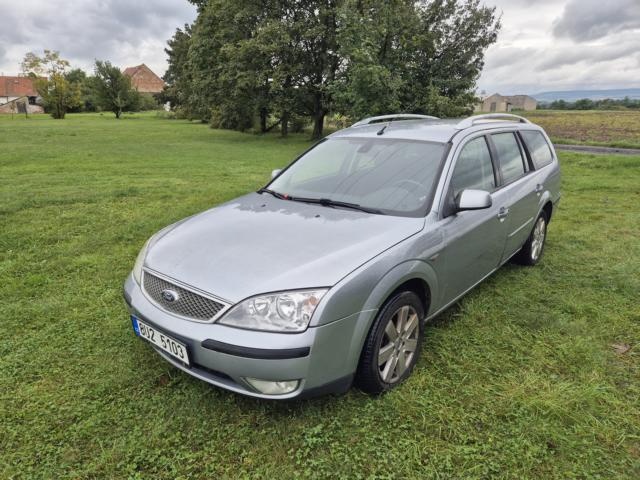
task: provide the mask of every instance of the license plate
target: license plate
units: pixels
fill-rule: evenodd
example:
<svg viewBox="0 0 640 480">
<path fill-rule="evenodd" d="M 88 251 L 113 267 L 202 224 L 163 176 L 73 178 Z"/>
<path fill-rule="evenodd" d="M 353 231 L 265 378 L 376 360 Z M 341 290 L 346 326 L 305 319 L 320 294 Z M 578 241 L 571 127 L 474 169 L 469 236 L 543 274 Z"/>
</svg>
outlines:
<svg viewBox="0 0 640 480">
<path fill-rule="evenodd" d="M 133 329 L 138 336 L 146 340 L 178 360 L 190 366 L 186 345 L 161 332 L 132 315 L 131 318 Z"/>
</svg>

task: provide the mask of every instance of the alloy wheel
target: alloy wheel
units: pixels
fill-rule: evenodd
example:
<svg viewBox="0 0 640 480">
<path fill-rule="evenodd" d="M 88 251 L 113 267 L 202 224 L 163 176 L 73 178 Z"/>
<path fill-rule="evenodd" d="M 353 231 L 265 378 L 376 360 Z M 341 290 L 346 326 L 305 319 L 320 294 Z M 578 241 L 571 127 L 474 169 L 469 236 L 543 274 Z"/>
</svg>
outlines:
<svg viewBox="0 0 640 480">
<path fill-rule="evenodd" d="M 418 345 L 419 325 L 420 320 L 417 312 L 412 306 L 406 305 L 395 311 L 385 328 L 378 354 L 378 369 L 381 379 L 385 382 L 391 384 L 399 381 L 412 363 Z"/>
<path fill-rule="evenodd" d="M 531 257 L 533 261 L 537 261 L 542 251 L 545 239 L 546 233 L 546 224 L 545 220 L 541 215 L 538 219 L 534 228 L 532 236 L 531 249 Z"/>
</svg>

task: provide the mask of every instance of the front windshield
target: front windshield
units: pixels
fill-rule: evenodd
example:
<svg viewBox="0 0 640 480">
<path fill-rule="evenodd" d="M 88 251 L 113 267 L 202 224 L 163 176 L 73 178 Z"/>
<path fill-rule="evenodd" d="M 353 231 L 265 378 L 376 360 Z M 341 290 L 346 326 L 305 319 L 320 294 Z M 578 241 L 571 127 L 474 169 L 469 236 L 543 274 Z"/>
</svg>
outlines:
<svg viewBox="0 0 640 480">
<path fill-rule="evenodd" d="M 425 213 L 444 153 L 445 144 L 418 141 L 376 138 L 350 138 L 329 139 L 319 144 L 300 158 L 269 185 L 270 190 L 291 198 L 323 199 L 354 204 L 371 209 L 379 210 L 384 213 L 417 216 Z"/>
</svg>

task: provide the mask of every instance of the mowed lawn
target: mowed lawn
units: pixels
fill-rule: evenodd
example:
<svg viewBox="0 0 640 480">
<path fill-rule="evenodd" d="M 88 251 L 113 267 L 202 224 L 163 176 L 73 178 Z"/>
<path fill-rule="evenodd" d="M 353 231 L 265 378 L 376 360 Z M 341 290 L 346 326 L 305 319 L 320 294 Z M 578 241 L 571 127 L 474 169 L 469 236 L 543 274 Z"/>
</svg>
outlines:
<svg viewBox="0 0 640 480">
<path fill-rule="evenodd" d="M 133 333 L 121 295 L 122 283 L 145 239 L 165 225 L 261 186 L 274 168 L 281 167 L 310 145 L 306 136 L 278 138 L 211 130 L 208 126 L 138 114 L 118 121 L 106 115 L 71 115 L 62 122 L 42 116 L 28 119 L 0 117 L 0 478 L 50 479 L 69 478 L 572 478 L 640 479 L 640 158 L 562 153 L 563 201 L 551 223 L 546 253 L 541 264 L 533 269 L 507 265 L 459 303 L 437 318 L 427 331 L 422 357 L 410 380 L 391 393 L 374 399 L 354 389 L 344 396 L 283 403 L 254 400 L 214 388 L 170 367 Z"/>
<path fill-rule="evenodd" d="M 539 110 L 530 112 L 521 112 L 532 121 L 544 127 L 555 143 L 578 144 L 627 148 L 640 148 L 640 111 L 636 110 L 612 111 L 564 111 Z"/>
</svg>

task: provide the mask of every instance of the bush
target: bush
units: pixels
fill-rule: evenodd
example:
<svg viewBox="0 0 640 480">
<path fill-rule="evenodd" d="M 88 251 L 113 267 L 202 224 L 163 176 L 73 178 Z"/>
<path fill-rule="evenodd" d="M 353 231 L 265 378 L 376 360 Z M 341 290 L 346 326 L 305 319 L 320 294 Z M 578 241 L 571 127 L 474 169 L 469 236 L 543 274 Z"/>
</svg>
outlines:
<svg viewBox="0 0 640 480">
<path fill-rule="evenodd" d="M 349 117 L 344 115 L 337 113 L 336 114 L 329 116 L 326 122 L 327 126 L 332 126 L 339 130 L 348 127 L 355 122 Z"/>
<path fill-rule="evenodd" d="M 144 111 L 157 110 L 161 108 L 161 106 L 157 98 L 153 94 L 145 93 L 140 94 L 140 98 L 138 107 L 140 111 Z"/>
<path fill-rule="evenodd" d="M 172 111 L 158 110 L 156 113 L 156 117 L 159 118 L 164 119 L 173 120 L 177 118 L 176 112 Z"/>
<path fill-rule="evenodd" d="M 290 133 L 302 133 L 309 124 L 311 120 L 307 117 L 299 116 L 292 116 L 290 123 L 290 127 L 289 129 Z"/>
</svg>

